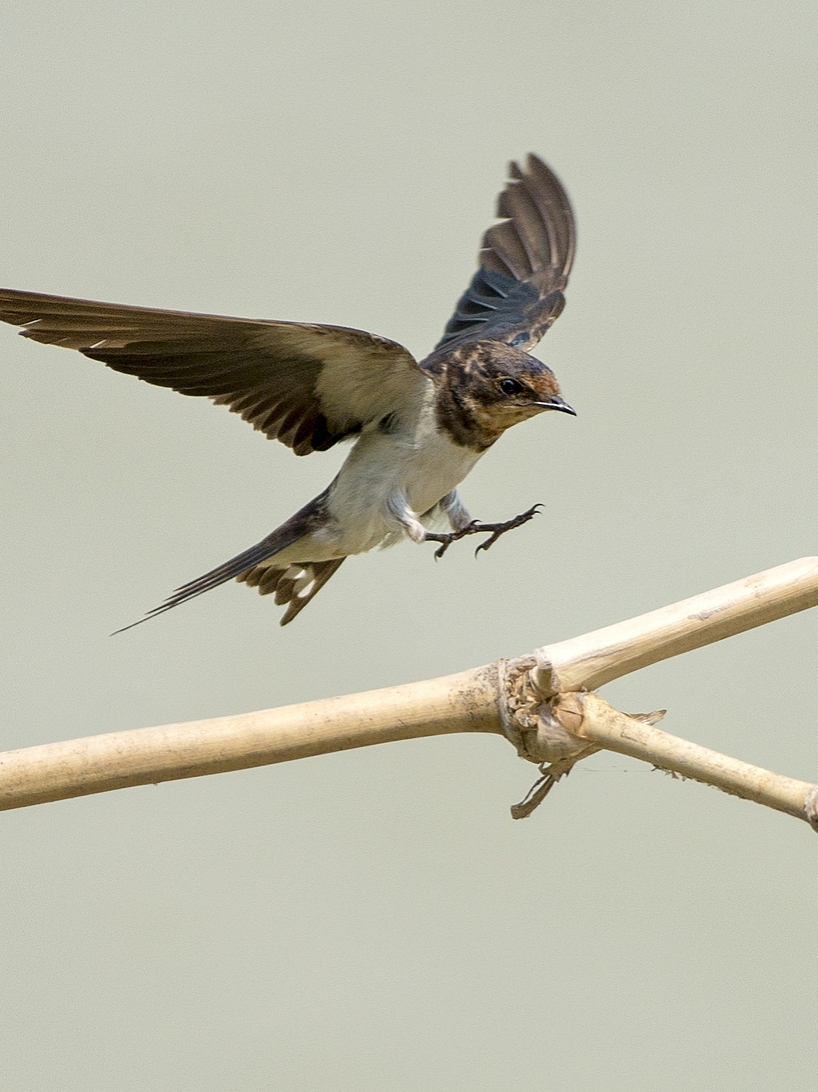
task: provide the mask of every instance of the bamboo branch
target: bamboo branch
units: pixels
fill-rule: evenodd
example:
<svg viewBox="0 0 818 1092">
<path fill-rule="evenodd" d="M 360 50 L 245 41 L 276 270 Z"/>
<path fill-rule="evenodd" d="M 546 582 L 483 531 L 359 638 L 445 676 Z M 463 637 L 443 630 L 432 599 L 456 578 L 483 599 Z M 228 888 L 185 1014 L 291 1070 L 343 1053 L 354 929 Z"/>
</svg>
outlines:
<svg viewBox="0 0 818 1092">
<path fill-rule="evenodd" d="M 806 557 L 756 574 L 638 617 L 536 650 L 537 666 L 532 673 L 532 682 L 544 698 L 555 693 L 597 688 L 605 683 L 661 660 L 692 650 L 811 607 L 818 605 L 818 557 Z"/>
<path fill-rule="evenodd" d="M 459 732 L 488 732 L 507 735 L 522 756 L 538 763 L 551 763 L 553 783 L 581 756 L 600 747 L 618 751 L 806 819 L 818 828 L 818 787 L 767 772 L 679 739 L 614 710 L 595 695 L 576 693 L 640 668 L 818 604 L 818 558 L 804 558 L 645 615 L 542 649 L 531 655 L 432 680 L 253 713 L 82 738 L 0 754 L 0 811 L 131 786 L 241 769 L 396 740 Z"/>
<path fill-rule="evenodd" d="M 717 787 L 723 791 L 767 806 L 805 820 L 818 830 L 818 786 L 772 773 L 764 769 L 724 755 L 658 729 L 647 719 L 637 719 L 617 711 L 595 693 L 568 695 L 567 701 L 559 696 L 554 703 L 554 716 L 567 727 L 573 724 L 575 733 L 582 739 L 598 746 L 648 762 L 658 768 Z"/>
<path fill-rule="evenodd" d="M 0 753 L 0 811 L 128 787 L 244 769 L 397 740 L 461 732 L 501 732 L 498 704 L 497 668 L 493 665 L 450 676 L 373 691 L 238 715 L 105 734 Z"/>
</svg>

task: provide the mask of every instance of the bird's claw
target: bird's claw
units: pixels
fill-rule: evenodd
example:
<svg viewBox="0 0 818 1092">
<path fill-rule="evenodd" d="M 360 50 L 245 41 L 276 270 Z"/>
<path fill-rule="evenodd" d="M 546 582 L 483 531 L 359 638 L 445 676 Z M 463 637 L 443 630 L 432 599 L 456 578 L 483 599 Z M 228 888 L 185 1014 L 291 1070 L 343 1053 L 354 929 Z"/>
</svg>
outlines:
<svg viewBox="0 0 818 1092">
<path fill-rule="evenodd" d="M 522 525 L 532 519 L 544 505 L 538 503 L 523 513 L 510 520 L 500 523 L 483 523 L 475 519 L 463 529 L 448 533 L 435 533 L 427 532 L 426 540 L 441 543 L 434 555 L 436 561 L 441 558 L 452 543 L 468 535 L 478 533 L 488 533 L 490 537 L 476 547 L 475 556 L 482 550 L 487 550 L 506 532 Z"/>
<path fill-rule="evenodd" d="M 453 543 L 469 534 L 477 532 L 481 529 L 479 521 L 473 520 L 465 527 L 455 532 L 435 534 L 428 532 L 425 539 L 442 543 L 434 554 L 435 560 L 439 560 Z"/>
</svg>

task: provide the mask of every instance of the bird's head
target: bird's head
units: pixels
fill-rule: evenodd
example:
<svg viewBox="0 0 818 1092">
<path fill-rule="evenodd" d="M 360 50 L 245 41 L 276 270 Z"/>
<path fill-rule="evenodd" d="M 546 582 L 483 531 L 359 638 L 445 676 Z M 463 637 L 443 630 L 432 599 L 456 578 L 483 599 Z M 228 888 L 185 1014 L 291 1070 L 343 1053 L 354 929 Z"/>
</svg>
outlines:
<svg viewBox="0 0 818 1092">
<path fill-rule="evenodd" d="M 470 446 L 485 448 L 495 441 L 505 430 L 520 422 L 545 411 L 554 410 L 575 415 L 575 411 L 563 400 L 556 377 L 549 367 L 523 351 L 503 343 L 486 341 L 468 343 L 451 354 L 442 381 L 438 403 L 441 422 L 463 444 L 471 433 Z"/>
</svg>

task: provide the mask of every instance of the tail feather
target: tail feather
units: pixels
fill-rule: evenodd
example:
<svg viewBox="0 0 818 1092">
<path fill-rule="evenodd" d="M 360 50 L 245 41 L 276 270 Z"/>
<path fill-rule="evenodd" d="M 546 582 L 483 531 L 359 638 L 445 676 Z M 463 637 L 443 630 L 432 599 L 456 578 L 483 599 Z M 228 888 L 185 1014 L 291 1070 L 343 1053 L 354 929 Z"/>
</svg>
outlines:
<svg viewBox="0 0 818 1092">
<path fill-rule="evenodd" d="M 139 620 L 115 631 L 114 636 L 153 618 L 234 578 L 245 581 L 251 586 L 258 586 L 261 594 L 275 591 L 284 573 L 294 577 L 288 598 L 276 601 L 290 603 L 281 624 L 285 624 L 293 618 L 317 592 L 336 570 L 343 559 L 321 562 L 306 562 L 283 566 L 279 569 L 262 563 L 268 560 L 303 538 L 320 525 L 325 514 L 326 490 L 264 539 L 221 565 L 176 589 L 163 603 L 149 611 Z M 300 594 L 301 589 L 311 585 L 311 589 L 305 597 Z"/>
<path fill-rule="evenodd" d="M 287 609 L 279 623 L 283 626 L 293 620 L 339 568 L 345 558 L 340 558 L 318 562 L 300 562 L 278 568 L 271 565 L 260 565 L 238 576 L 237 579 L 251 586 L 256 586 L 261 595 L 274 594 L 276 605 L 287 605 Z"/>
<path fill-rule="evenodd" d="M 143 623 L 244 573 L 250 568 L 284 548 L 283 546 L 271 551 L 269 547 L 265 548 L 266 539 L 212 570 L 178 588 L 163 603 L 147 612 L 144 617 L 115 631 L 112 635 L 116 635 Z"/>
</svg>

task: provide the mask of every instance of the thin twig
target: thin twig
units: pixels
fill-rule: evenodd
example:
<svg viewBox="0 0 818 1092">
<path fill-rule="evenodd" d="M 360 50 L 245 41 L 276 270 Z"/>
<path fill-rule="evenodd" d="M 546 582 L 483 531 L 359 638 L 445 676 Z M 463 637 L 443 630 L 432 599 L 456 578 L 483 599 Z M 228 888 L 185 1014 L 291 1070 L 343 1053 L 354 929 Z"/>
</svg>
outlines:
<svg viewBox="0 0 818 1092">
<path fill-rule="evenodd" d="M 596 694 L 589 693 L 581 696 L 582 723 L 577 733 L 582 738 L 614 751 L 648 762 L 654 766 L 716 787 L 727 793 L 747 799 L 807 821 L 818 831 L 818 816 L 816 812 L 818 789 L 814 784 L 782 776 L 711 750 L 666 732 L 643 720 L 638 720 L 618 711 Z M 559 719 L 559 698 L 554 712 Z"/>
</svg>

